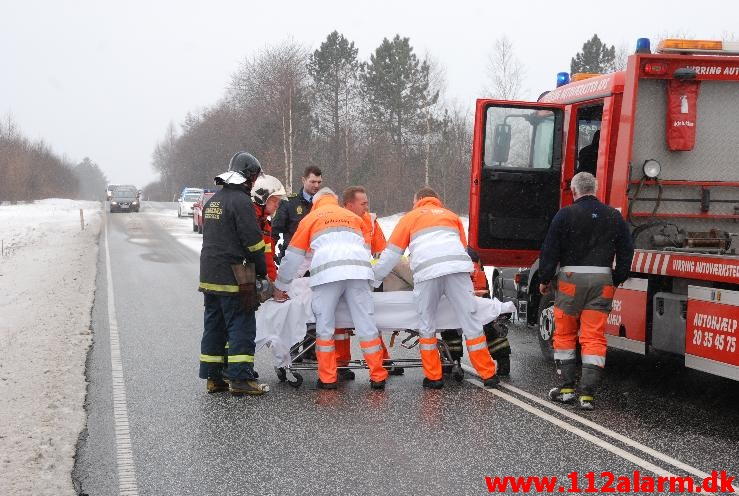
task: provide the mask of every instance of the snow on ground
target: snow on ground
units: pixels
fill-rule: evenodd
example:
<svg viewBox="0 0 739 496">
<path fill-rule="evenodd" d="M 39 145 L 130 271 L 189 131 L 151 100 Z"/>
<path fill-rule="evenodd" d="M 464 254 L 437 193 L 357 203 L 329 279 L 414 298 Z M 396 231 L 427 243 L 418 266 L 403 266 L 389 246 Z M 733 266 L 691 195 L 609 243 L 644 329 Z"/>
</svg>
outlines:
<svg viewBox="0 0 739 496">
<path fill-rule="evenodd" d="M 5 248 L 0 260 L 0 414 L 0 495 L 75 495 L 71 477 L 77 440 L 85 425 L 84 401 L 86 392 L 85 371 L 86 354 L 91 342 L 90 324 L 95 285 L 98 237 L 101 223 L 101 203 L 54 199 L 19 205 L 0 204 L 0 238 Z M 80 226 L 80 208 L 84 209 L 85 231 Z"/>
</svg>

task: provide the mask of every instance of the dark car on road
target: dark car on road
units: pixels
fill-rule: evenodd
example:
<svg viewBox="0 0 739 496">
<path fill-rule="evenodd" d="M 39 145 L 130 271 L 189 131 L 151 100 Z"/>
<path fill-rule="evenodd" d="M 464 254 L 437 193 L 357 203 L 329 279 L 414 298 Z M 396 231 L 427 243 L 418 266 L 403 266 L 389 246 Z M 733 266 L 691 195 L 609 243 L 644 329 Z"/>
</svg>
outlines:
<svg viewBox="0 0 739 496">
<path fill-rule="evenodd" d="M 138 190 L 135 189 L 121 188 L 120 187 L 113 190 L 110 202 L 110 212 L 138 212 L 140 208 L 140 204 Z"/>
</svg>

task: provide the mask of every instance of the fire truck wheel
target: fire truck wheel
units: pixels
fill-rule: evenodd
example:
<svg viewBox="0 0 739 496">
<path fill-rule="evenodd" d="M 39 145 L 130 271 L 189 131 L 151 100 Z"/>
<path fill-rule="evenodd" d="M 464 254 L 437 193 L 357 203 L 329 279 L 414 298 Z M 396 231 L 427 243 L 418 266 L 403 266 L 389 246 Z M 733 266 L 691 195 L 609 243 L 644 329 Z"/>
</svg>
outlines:
<svg viewBox="0 0 739 496">
<path fill-rule="evenodd" d="M 547 294 L 542 296 L 539 305 L 537 323 L 535 326 L 542 354 L 547 361 L 552 361 L 553 357 L 552 338 L 554 330 L 554 296 L 551 291 Z"/>
<path fill-rule="evenodd" d="M 503 301 L 502 298 L 503 293 L 502 288 L 502 277 L 497 274 L 493 277 L 492 286 L 492 296 L 498 300 Z"/>
</svg>

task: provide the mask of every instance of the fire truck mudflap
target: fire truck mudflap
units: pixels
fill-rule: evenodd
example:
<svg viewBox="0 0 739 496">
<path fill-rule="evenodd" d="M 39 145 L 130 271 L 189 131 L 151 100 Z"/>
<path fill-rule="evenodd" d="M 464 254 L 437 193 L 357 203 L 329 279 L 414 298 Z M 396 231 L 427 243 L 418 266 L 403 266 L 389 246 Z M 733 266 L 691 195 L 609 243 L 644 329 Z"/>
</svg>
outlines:
<svg viewBox="0 0 739 496">
<path fill-rule="evenodd" d="M 685 349 L 685 366 L 735 380 L 739 380 L 739 348 L 736 341 L 739 336 L 739 291 L 693 286 L 688 286 L 687 327 Z"/>
</svg>

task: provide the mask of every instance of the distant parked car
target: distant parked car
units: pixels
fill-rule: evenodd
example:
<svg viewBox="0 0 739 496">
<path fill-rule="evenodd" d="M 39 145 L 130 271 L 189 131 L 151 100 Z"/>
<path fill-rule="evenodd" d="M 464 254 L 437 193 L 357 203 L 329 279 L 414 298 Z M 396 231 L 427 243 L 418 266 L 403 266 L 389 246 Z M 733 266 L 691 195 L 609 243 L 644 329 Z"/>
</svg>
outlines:
<svg viewBox="0 0 739 496">
<path fill-rule="evenodd" d="M 203 218 L 202 213 L 204 204 L 216 193 L 214 192 L 206 191 L 201 193 L 198 199 L 193 206 L 193 231 L 202 234 L 203 230 Z"/>
<path fill-rule="evenodd" d="M 202 193 L 200 192 L 186 192 L 183 196 L 179 198 L 178 207 L 178 217 L 189 216 L 193 216 L 193 207 L 195 203 L 200 197 Z"/>
<path fill-rule="evenodd" d="M 138 212 L 140 208 L 140 203 L 137 190 L 132 188 L 117 187 L 112 192 L 110 203 L 110 211 L 111 213 L 115 212 L 132 211 Z"/>
</svg>

